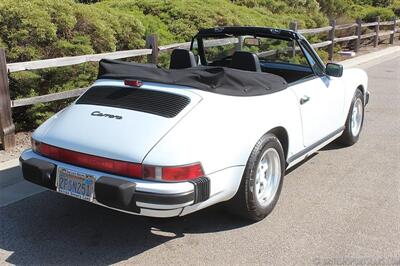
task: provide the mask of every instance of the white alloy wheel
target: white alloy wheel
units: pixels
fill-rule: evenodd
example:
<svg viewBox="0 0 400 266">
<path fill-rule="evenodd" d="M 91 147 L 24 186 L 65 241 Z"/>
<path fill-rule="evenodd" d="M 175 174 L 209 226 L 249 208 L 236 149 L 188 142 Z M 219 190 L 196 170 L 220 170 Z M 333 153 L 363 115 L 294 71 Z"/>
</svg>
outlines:
<svg viewBox="0 0 400 266">
<path fill-rule="evenodd" d="M 358 135 L 361 129 L 362 124 L 363 120 L 363 104 L 361 99 L 359 98 L 357 98 L 355 102 L 354 102 L 351 119 L 351 132 L 354 137 Z"/>
<path fill-rule="evenodd" d="M 277 151 L 273 148 L 268 148 L 262 155 L 258 164 L 256 176 L 255 181 L 255 192 L 257 200 L 260 205 L 264 207 L 269 205 L 274 198 L 279 186 L 281 177 L 281 164 L 279 155 Z"/>
</svg>

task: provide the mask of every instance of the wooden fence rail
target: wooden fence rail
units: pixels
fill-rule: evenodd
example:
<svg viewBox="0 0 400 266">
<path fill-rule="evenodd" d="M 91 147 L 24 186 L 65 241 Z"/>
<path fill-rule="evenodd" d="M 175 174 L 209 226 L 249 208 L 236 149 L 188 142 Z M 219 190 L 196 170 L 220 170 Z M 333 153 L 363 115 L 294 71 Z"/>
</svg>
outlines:
<svg viewBox="0 0 400 266">
<path fill-rule="evenodd" d="M 183 48 L 188 49 L 191 43 L 189 42 L 172 44 L 159 46 L 156 35 L 151 35 L 146 38 L 146 48 L 106 53 L 84 55 L 14 63 L 6 63 L 5 49 L 0 49 L 0 139 L 4 149 L 6 150 L 15 146 L 15 129 L 12 118 L 12 108 L 40 103 L 48 102 L 76 97 L 82 94 L 88 88 L 78 88 L 67 91 L 20 99 L 11 100 L 8 82 L 8 74 L 14 72 L 30 70 L 36 70 L 54 67 L 70 66 L 88 62 L 97 62 L 103 59 L 120 59 L 141 56 L 147 56 L 148 62 L 157 63 L 159 53 L 171 50 L 177 48 Z M 328 47 L 329 60 L 333 60 L 334 48 L 335 43 L 342 42 L 355 41 L 354 46 L 355 53 L 359 50 L 362 39 L 373 38 L 373 45 L 378 46 L 380 37 L 389 35 L 389 43 L 393 45 L 395 36 L 400 31 L 397 25 L 400 21 L 395 18 L 391 21 L 381 21 L 378 16 L 376 22 L 363 23 L 358 19 L 353 23 L 337 25 L 335 20 L 331 21 L 329 26 L 319 28 L 303 29 L 298 29 L 297 22 L 290 22 L 290 29 L 304 35 L 313 35 L 328 32 L 328 40 L 311 44 L 315 48 Z M 205 43 L 205 47 L 211 47 L 229 44 L 234 44 L 239 42 L 237 38 L 227 38 L 229 39 L 211 40 Z M 337 31 L 353 29 L 354 27 L 354 34 L 349 36 L 336 37 Z M 362 34 L 362 28 L 373 27 L 373 32 Z M 381 31 L 381 27 L 387 27 L 391 26 L 390 30 Z M 267 51 L 266 53 L 274 53 L 274 51 Z"/>
</svg>

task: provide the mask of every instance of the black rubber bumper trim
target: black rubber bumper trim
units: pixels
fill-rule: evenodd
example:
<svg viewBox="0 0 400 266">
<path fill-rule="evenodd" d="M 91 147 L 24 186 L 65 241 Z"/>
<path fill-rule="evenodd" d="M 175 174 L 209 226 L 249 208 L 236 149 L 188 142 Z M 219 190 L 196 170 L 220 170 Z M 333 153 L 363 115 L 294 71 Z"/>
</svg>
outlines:
<svg viewBox="0 0 400 266">
<path fill-rule="evenodd" d="M 132 212 L 139 213 L 141 209 L 136 206 L 135 197 L 135 193 L 136 183 L 130 182 L 106 176 L 102 176 L 95 183 L 95 195 L 98 202 L 103 204 L 107 206 Z"/>
<path fill-rule="evenodd" d="M 207 200 L 210 196 L 210 179 L 207 177 L 201 177 L 190 181 L 194 186 L 194 193 L 195 191 L 194 200 L 194 204 L 202 202 Z"/>
<path fill-rule="evenodd" d="M 47 188 L 54 190 L 56 189 L 55 183 L 56 177 L 57 167 L 56 165 L 46 161 L 35 158 L 27 159 L 29 160 L 23 160 L 20 156 L 20 160 L 22 167 L 22 171 L 24 179 L 28 181 Z"/>
<path fill-rule="evenodd" d="M 136 191 L 136 201 L 145 203 L 163 205 L 174 205 L 186 203 L 194 201 L 194 192 L 192 191 L 174 194 L 168 194 L 150 193 L 146 192 Z"/>
<path fill-rule="evenodd" d="M 135 204 L 138 202 L 161 205 L 173 205 L 182 204 L 194 201 L 195 192 L 192 191 L 174 194 L 165 194 L 136 191 L 136 183 L 111 177 L 103 176 L 98 179 L 95 184 L 95 195 L 98 202 L 107 206 L 132 212 L 140 212 L 140 208 Z"/>
</svg>

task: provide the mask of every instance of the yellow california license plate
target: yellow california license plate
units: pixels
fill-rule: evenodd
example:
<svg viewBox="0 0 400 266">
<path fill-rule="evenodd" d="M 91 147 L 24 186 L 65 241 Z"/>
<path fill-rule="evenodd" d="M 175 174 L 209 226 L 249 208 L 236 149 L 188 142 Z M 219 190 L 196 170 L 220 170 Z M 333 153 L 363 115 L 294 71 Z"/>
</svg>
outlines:
<svg viewBox="0 0 400 266">
<path fill-rule="evenodd" d="M 89 175 L 64 168 L 59 167 L 57 171 L 57 176 L 56 180 L 57 192 L 74 197 L 88 201 L 93 201 L 94 189 L 95 180 L 94 176 Z"/>
</svg>

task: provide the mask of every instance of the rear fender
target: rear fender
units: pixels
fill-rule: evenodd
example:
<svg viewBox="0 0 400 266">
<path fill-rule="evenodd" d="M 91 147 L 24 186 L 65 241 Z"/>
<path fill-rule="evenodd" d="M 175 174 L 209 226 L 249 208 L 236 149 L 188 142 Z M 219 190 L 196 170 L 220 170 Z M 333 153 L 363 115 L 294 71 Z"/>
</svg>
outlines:
<svg viewBox="0 0 400 266">
<path fill-rule="evenodd" d="M 211 94 L 207 96 L 202 95 L 203 101 L 173 128 L 146 156 L 142 163 L 152 165 L 182 165 L 200 161 L 207 175 L 232 167 L 240 167 L 244 168 L 252 150 L 257 142 L 264 134 L 277 127 L 284 128 L 288 134 L 288 157 L 302 149 L 302 138 L 301 119 L 296 97 L 289 89 L 269 95 L 253 97 L 236 97 Z M 241 180 L 243 172 L 236 179 Z"/>
</svg>

